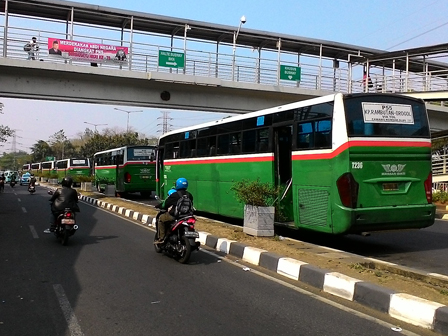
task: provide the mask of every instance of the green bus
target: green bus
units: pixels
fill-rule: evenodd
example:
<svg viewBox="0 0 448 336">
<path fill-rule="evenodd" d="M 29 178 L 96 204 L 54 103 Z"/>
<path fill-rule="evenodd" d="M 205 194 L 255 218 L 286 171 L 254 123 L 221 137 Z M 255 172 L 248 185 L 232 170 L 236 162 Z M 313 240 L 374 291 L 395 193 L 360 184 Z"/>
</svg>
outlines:
<svg viewBox="0 0 448 336">
<path fill-rule="evenodd" d="M 69 158 L 56 161 L 56 170 L 58 183 L 61 183 L 63 178 L 66 176 L 71 176 L 75 184 L 79 184 L 78 177 L 83 176 L 87 177 L 91 176 L 91 167 L 89 158 Z"/>
<path fill-rule="evenodd" d="M 98 190 L 102 190 L 106 184 L 111 184 L 115 186 L 116 193 L 122 195 L 126 193 L 140 192 L 143 197 L 149 197 L 151 193 L 156 191 L 155 166 L 156 150 L 156 146 L 146 146 L 137 145 L 133 146 L 125 146 L 94 153 L 94 162 L 95 184 Z"/>
<path fill-rule="evenodd" d="M 56 161 L 44 161 L 46 162 L 41 162 L 41 168 L 42 174 L 43 174 L 47 177 L 49 177 L 57 173 L 56 166 Z"/>
<path fill-rule="evenodd" d="M 35 163 L 31 163 L 31 167 L 30 172 L 36 175 L 37 174 L 41 172 L 41 162 L 37 162 Z"/>
<path fill-rule="evenodd" d="M 434 223 L 435 207 L 432 203 L 431 142 L 427 112 L 423 101 L 395 94 L 338 94 L 330 95 L 245 114 L 166 133 L 159 140 L 157 163 L 158 194 L 164 196 L 177 178 L 184 177 L 189 180 L 189 190 L 194 196 L 195 208 L 201 211 L 232 217 L 243 218 L 243 205 L 238 203 L 231 189 L 235 182 L 243 180 L 258 180 L 280 187 L 282 191 L 279 197 L 283 223 L 276 223 L 299 229 L 305 229 L 334 234 L 340 234 L 428 227 Z"/>
</svg>

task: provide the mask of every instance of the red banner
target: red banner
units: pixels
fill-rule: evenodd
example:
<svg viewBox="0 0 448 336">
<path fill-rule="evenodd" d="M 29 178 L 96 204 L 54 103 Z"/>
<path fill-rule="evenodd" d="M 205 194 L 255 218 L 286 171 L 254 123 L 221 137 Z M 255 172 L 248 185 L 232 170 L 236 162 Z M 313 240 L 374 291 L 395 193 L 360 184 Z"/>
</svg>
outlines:
<svg viewBox="0 0 448 336">
<path fill-rule="evenodd" d="M 48 52 L 50 57 L 54 57 L 72 60 L 89 62 L 94 63 L 111 63 L 122 64 L 127 63 L 128 53 L 128 47 L 117 46 L 94 43 L 67 40 L 52 38 L 48 38 Z"/>
</svg>

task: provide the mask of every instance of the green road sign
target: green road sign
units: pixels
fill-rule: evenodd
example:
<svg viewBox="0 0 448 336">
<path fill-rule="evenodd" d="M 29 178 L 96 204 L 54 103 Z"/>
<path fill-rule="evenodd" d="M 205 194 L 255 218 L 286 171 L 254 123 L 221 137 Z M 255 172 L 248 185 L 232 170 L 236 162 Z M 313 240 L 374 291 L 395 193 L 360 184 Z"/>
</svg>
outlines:
<svg viewBox="0 0 448 336">
<path fill-rule="evenodd" d="M 46 159 L 46 161 L 54 161 L 55 159 L 55 157 L 51 156 L 47 156 Z"/>
<path fill-rule="evenodd" d="M 165 67 L 178 68 L 183 68 L 185 63 L 185 57 L 184 53 L 175 52 L 159 50 L 159 61 L 158 65 L 161 66 Z"/>
<path fill-rule="evenodd" d="M 301 68 L 299 67 L 290 66 L 280 65 L 280 79 L 283 80 L 300 81 L 301 79 Z"/>
</svg>

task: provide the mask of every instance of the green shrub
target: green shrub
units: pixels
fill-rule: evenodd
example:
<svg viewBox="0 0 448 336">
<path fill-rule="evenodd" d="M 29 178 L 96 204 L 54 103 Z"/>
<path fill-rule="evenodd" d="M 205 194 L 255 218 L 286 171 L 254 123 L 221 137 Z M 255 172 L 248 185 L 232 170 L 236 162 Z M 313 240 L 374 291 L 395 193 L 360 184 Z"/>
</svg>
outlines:
<svg viewBox="0 0 448 336">
<path fill-rule="evenodd" d="M 85 182 L 92 182 L 94 178 L 93 176 L 77 175 L 76 174 L 73 178 L 73 181 L 78 183 Z"/>
<path fill-rule="evenodd" d="M 443 204 L 448 202 L 448 193 L 444 191 L 437 191 L 439 192 L 434 192 L 432 195 L 432 201 L 434 202 L 438 202 L 443 203 Z"/>
<path fill-rule="evenodd" d="M 279 189 L 270 183 L 261 183 L 259 179 L 252 181 L 248 180 L 244 180 L 237 182 L 235 182 L 231 189 L 235 194 L 237 200 L 241 203 L 254 206 L 263 206 L 261 207 L 273 206 L 278 197 L 279 193 Z"/>
</svg>

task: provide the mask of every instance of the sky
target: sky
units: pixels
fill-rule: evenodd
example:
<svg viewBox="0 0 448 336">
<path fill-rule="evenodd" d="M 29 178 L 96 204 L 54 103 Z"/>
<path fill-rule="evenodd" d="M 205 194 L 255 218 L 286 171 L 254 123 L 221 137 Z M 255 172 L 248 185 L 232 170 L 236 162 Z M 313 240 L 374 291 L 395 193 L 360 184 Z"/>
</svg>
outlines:
<svg viewBox="0 0 448 336">
<path fill-rule="evenodd" d="M 448 38 L 448 0 L 377 0 L 373 1 L 359 0 L 284 0 L 280 1 L 264 0 L 232 0 L 146 1 L 98 0 L 78 0 L 77 2 L 180 18 L 238 27 L 242 14 L 247 18 L 244 28 L 325 40 L 389 51 L 446 43 Z M 16 130 L 16 149 L 30 152 L 29 148 L 39 140 L 48 140 L 50 136 L 62 129 L 68 138 L 75 138 L 87 128 L 94 130 L 93 124 L 109 124 L 96 126 L 100 133 L 105 127 L 125 130 L 128 114 L 114 109 L 115 107 L 129 111 L 143 111 L 129 114 L 130 128 L 148 136 L 160 136 L 162 110 L 145 108 L 105 105 L 94 105 L 74 103 L 10 99 L 0 97 L 0 101 L 4 104 L 3 114 L 0 114 L 0 125 L 5 125 Z M 206 112 L 169 111 L 171 129 L 183 127 L 219 119 L 228 115 Z M 0 145 L 0 153 L 9 152 L 14 147 L 11 137 L 8 142 Z M 57 115 L 52 111 L 65 111 L 63 115 Z M 0 17 L 0 25 L 5 22 Z"/>
</svg>

